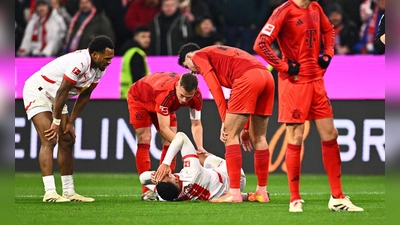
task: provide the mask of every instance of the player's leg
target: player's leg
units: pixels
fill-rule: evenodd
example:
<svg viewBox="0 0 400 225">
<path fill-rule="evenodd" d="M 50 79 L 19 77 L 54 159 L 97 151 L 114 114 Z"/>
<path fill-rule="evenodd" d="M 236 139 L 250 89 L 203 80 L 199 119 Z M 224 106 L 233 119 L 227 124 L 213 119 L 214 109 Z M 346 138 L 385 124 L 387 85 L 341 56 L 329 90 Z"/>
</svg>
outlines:
<svg viewBox="0 0 400 225">
<path fill-rule="evenodd" d="M 25 84 L 23 91 L 23 99 L 28 119 L 32 121 L 40 139 L 41 145 L 39 155 L 39 163 L 42 174 L 42 179 L 44 184 L 45 194 L 43 200 L 45 202 L 69 202 L 69 200 L 64 198 L 57 194 L 55 182 L 53 174 L 53 151 L 57 141 L 57 139 L 48 140 L 44 135 L 44 131 L 50 128 L 52 121 L 52 102 L 48 99 L 45 96 L 41 91 L 40 85 L 30 78 Z"/>
<path fill-rule="evenodd" d="M 337 142 L 338 132 L 334 125 L 333 118 L 332 108 L 323 84 L 323 80 L 314 82 L 315 89 L 315 93 L 313 101 L 313 107 L 310 112 L 311 119 L 313 119 L 321 138 L 322 152 L 323 164 L 328 177 L 331 191 L 331 197 L 328 205 L 329 209 L 336 211 L 363 211 L 363 209 L 352 204 L 350 200 L 343 195 L 341 179 L 341 168 L 340 149 Z"/>
<path fill-rule="evenodd" d="M 308 83 L 302 84 L 294 84 L 290 82 L 279 79 L 279 112 L 278 121 L 286 124 L 286 135 L 287 139 L 286 154 L 286 159 L 287 175 L 290 193 L 290 197 L 289 212 L 302 212 L 302 203 L 304 202 L 301 198 L 299 189 L 300 185 L 301 163 L 301 151 L 303 142 L 304 124 L 307 118 L 311 104 L 311 98 L 313 94 L 313 90 Z"/>
<path fill-rule="evenodd" d="M 44 136 L 44 131 L 50 128 L 52 121 L 52 114 L 49 110 L 44 112 L 41 112 L 33 116 L 32 121 L 34 125 L 39 137 L 41 141 L 41 145 L 39 155 L 39 164 L 41 169 L 42 175 L 42 179 L 44 184 L 45 194 L 43 198 L 43 202 L 68 202 L 71 200 L 61 197 L 56 191 L 55 181 L 53 173 L 53 151 L 56 144 L 56 138 L 49 140 Z"/>
<path fill-rule="evenodd" d="M 128 106 L 130 118 L 130 122 L 135 130 L 137 138 L 137 150 L 135 160 L 136 164 L 136 168 L 139 176 L 142 173 L 151 169 L 150 153 L 151 133 L 151 126 L 152 122 L 150 113 L 143 107 L 139 103 L 134 101 L 128 96 Z M 144 186 L 142 186 L 142 194 L 144 194 L 149 190 Z"/>
<path fill-rule="evenodd" d="M 61 177 L 63 193 L 63 197 L 67 198 L 71 201 L 80 202 L 92 202 L 95 200 L 89 197 L 85 197 L 76 193 L 75 190 L 73 176 L 73 147 L 75 143 L 75 138 L 69 133 L 63 134 L 64 130 L 69 119 L 68 112 L 65 105 L 62 112 L 60 128 L 60 133 L 58 145 L 57 161 L 60 168 Z"/>
<path fill-rule="evenodd" d="M 270 153 L 266 137 L 269 118 L 272 114 L 274 101 L 275 84 L 272 76 L 267 70 L 259 70 L 254 72 L 260 73 L 257 77 L 257 83 L 261 83 L 263 80 L 264 85 L 259 96 L 258 96 L 254 114 L 251 116 L 250 125 L 250 139 L 255 149 L 254 160 L 254 169 L 258 179 L 255 193 L 249 195 L 249 201 L 269 202 L 269 196 L 267 190 L 267 185 L 269 169 Z"/>
<path fill-rule="evenodd" d="M 240 189 L 241 176 L 242 160 L 242 154 L 239 142 L 239 136 L 242 129 L 249 115 L 245 115 L 228 113 L 226 115 L 224 126 L 226 134 L 227 133 L 226 137 L 225 148 L 226 149 L 225 156 L 230 183 L 230 187 L 228 193 L 220 198 L 212 199 L 211 202 L 243 202 Z"/>
<path fill-rule="evenodd" d="M 249 194 L 249 201 L 269 202 L 269 197 L 267 191 L 267 185 L 269 169 L 270 154 L 267 141 L 266 139 L 266 135 L 269 117 L 268 116 L 252 115 L 250 125 L 250 138 L 253 145 L 255 149 L 254 160 L 254 170 L 257 177 L 257 185 L 255 193 Z"/>
<path fill-rule="evenodd" d="M 286 124 L 287 142 L 286 157 L 285 155 L 287 170 L 287 176 L 289 185 L 291 206 L 294 205 L 299 206 L 295 208 L 289 209 L 292 212 L 302 212 L 301 205 L 297 202 L 302 199 L 300 195 L 300 188 L 301 166 L 301 152 L 303 140 L 304 124 Z"/>
</svg>

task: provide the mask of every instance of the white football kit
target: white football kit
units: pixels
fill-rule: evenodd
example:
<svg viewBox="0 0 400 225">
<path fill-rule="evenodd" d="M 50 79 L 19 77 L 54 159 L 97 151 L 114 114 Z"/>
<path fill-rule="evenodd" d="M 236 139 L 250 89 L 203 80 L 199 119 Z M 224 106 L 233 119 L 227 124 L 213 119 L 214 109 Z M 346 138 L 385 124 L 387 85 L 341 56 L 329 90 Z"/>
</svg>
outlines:
<svg viewBox="0 0 400 225">
<path fill-rule="evenodd" d="M 182 154 L 183 164 L 183 168 L 179 173 L 175 173 L 174 176 L 179 179 L 181 189 L 177 200 L 208 200 L 222 196 L 229 190 L 229 179 L 225 160 L 214 155 L 208 156 L 204 163 L 204 167 L 201 165 L 195 149 L 189 138 L 183 132 L 178 132 L 172 142 L 164 159 L 163 163 L 169 165 L 176 154 L 180 149 Z M 151 175 L 152 171 L 148 171 L 140 174 L 140 180 L 143 185 L 156 192 L 155 185 L 151 183 Z M 241 190 L 244 189 L 246 182 L 246 178 L 242 169 L 241 174 Z"/>
<path fill-rule="evenodd" d="M 41 112 L 48 111 L 53 111 L 53 105 L 55 97 L 63 79 L 67 80 L 75 85 L 68 93 L 68 99 L 79 94 L 93 84 L 96 85 L 105 72 L 97 68 L 91 68 L 91 59 L 88 48 L 63 55 L 53 60 L 44 66 L 30 77 L 29 77 L 25 83 L 23 91 L 23 98 L 26 112 L 29 120 L 35 115 Z M 66 104 L 62 110 L 62 114 L 68 113 Z"/>
</svg>

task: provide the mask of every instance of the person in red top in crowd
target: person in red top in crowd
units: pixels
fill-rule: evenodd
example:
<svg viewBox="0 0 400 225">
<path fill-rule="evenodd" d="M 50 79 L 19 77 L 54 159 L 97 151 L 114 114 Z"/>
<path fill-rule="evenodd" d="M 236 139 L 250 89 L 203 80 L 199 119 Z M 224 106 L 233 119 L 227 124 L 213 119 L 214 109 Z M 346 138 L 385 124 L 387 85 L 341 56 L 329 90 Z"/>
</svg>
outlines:
<svg viewBox="0 0 400 225">
<path fill-rule="evenodd" d="M 341 163 L 339 146 L 337 142 L 338 132 L 334 125 L 332 107 L 325 88 L 323 76 L 334 54 L 334 46 L 335 34 L 332 26 L 319 4 L 311 0 L 290 0 L 277 7 L 259 34 L 254 45 L 254 50 L 279 72 L 278 78 L 279 94 L 279 112 L 278 121 L 286 124 L 287 141 L 286 160 L 287 171 L 290 194 L 289 212 L 302 212 L 302 199 L 299 192 L 301 161 L 300 154 L 302 147 L 305 120 L 313 120 L 322 140 L 322 153 L 323 163 L 328 176 L 331 190 L 331 197 L 328 205 L 329 209 L 336 211 L 363 211 L 363 209 L 352 204 L 348 197 L 344 196 L 341 183 Z M 276 56 L 270 46 L 276 38 L 282 51 L 282 60 Z M 320 57 L 321 39 L 324 45 L 323 53 Z"/>
<path fill-rule="evenodd" d="M 135 28 L 141 25 L 150 25 L 152 21 L 154 16 L 161 11 L 160 7 L 159 0 L 135 0 L 129 5 L 125 15 L 125 25 L 128 30 L 132 32 Z"/>
<path fill-rule="evenodd" d="M 181 107 L 190 106 L 190 116 L 192 127 L 192 133 L 199 152 L 205 151 L 203 147 L 203 130 L 201 122 L 202 96 L 198 84 L 198 78 L 190 73 L 186 73 L 182 75 L 172 72 L 159 72 L 143 77 L 132 85 L 129 89 L 127 99 L 130 118 L 130 122 L 134 127 L 138 140 L 138 146 L 136 156 L 136 165 L 139 176 L 142 173 L 151 169 L 151 165 L 149 153 L 151 137 L 151 124 L 153 124 L 159 132 L 163 141 L 162 152 L 160 162 L 162 162 L 168 149 L 170 143 L 177 132 L 177 121 L 175 111 Z M 142 200 L 153 200 L 154 193 L 142 185 Z M 174 159 L 171 165 L 171 171 L 174 171 L 176 163 Z"/>
<path fill-rule="evenodd" d="M 255 150 L 254 158 L 255 170 L 258 178 L 258 182 L 256 190 L 249 199 L 249 201 L 269 202 L 269 198 L 266 190 L 270 155 L 266 138 L 266 133 L 269 117 L 272 113 L 274 98 L 274 82 L 271 74 L 264 65 L 253 56 L 246 52 L 240 49 L 228 46 L 214 45 L 200 49 L 199 46 L 193 43 L 188 43 L 181 47 L 179 53 L 179 65 L 189 69 L 194 73 L 198 73 L 202 75 L 210 90 L 217 105 L 222 122 L 221 133 L 220 139 L 225 143 L 227 168 L 230 180 L 230 187 L 227 194 L 212 200 L 212 202 L 242 202 L 240 190 L 240 178 L 242 163 L 242 155 L 239 143 L 239 138 L 245 151 L 249 151 L 252 149 L 251 142 L 254 146 Z M 231 94 L 227 105 L 222 89 L 222 86 L 231 89 Z M 249 118 L 250 124 L 245 125 Z"/>
</svg>

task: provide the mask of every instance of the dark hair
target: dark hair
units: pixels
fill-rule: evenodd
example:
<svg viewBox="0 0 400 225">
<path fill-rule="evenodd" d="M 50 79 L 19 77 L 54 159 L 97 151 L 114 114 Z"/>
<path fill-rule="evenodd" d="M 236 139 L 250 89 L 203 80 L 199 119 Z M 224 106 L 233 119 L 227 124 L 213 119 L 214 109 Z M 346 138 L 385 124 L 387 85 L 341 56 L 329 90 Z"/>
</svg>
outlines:
<svg viewBox="0 0 400 225">
<path fill-rule="evenodd" d="M 179 197 L 179 190 L 177 186 L 176 186 L 171 182 L 159 182 L 156 186 L 157 192 L 159 196 L 163 199 L 167 201 L 172 201 Z"/>
<path fill-rule="evenodd" d="M 150 32 L 150 28 L 148 26 L 144 25 L 141 25 L 137 27 L 133 30 L 133 36 L 135 36 L 140 33 L 143 32 Z"/>
<path fill-rule="evenodd" d="M 104 35 L 96 36 L 96 37 L 90 41 L 89 46 L 89 53 L 98 52 L 102 53 L 104 52 L 106 48 L 114 49 L 115 47 L 115 46 L 113 42 L 109 37 Z"/>
<path fill-rule="evenodd" d="M 197 44 L 189 42 L 189 43 L 182 45 L 179 50 L 178 55 L 179 53 L 178 64 L 181 66 L 183 66 L 183 63 L 185 60 L 186 55 L 190 52 L 197 51 L 195 50 L 200 50 L 200 48 Z"/>
<path fill-rule="evenodd" d="M 197 76 L 192 74 L 193 73 L 185 73 L 181 76 L 179 85 L 182 86 L 186 92 L 190 92 L 196 89 L 197 89 L 198 85 L 198 80 Z"/>
</svg>

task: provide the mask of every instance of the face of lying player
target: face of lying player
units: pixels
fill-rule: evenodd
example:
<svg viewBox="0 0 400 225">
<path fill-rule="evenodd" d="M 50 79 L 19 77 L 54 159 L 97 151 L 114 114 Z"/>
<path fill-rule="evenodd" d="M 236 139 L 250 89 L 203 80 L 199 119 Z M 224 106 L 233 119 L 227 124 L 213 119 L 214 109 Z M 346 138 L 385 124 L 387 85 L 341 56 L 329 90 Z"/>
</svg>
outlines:
<svg viewBox="0 0 400 225">
<path fill-rule="evenodd" d="M 185 61 L 183 62 L 183 66 L 191 71 L 193 72 L 191 73 L 198 73 L 198 72 L 192 60 L 192 58 L 194 54 L 194 52 L 190 52 L 186 54 Z"/>
<path fill-rule="evenodd" d="M 111 61 L 114 56 L 114 50 L 109 48 L 107 48 L 103 51 L 105 52 L 94 52 L 91 54 L 92 58 L 92 62 L 96 68 L 101 69 L 99 70 L 104 71 L 107 67 L 107 66 L 111 64 Z"/>
<path fill-rule="evenodd" d="M 184 104 L 192 99 L 196 91 L 196 89 L 195 89 L 190 92 L 187 92 L 179 83 L 180 83 L 179 81 L 177 85 L 176 88 L 176 93 L 178 100 L 180 104 Z"/>
<path fill-rule="evenodd" d="M 160 181 L 163 182 L 170 182 L 172 183 L 180 189 L 179 180 L 173 175 L 166 174 L 163 180 Z"/>
</svg>

